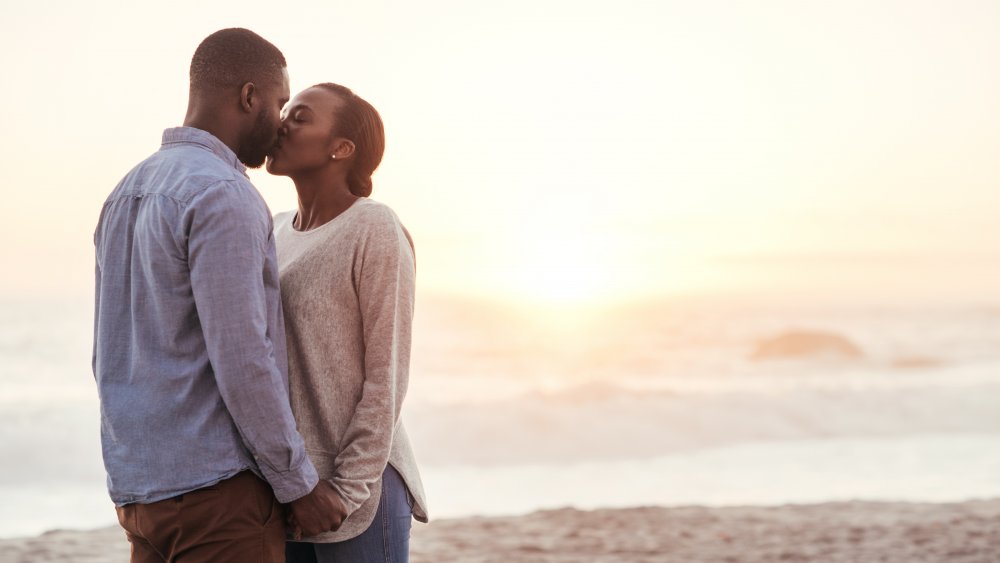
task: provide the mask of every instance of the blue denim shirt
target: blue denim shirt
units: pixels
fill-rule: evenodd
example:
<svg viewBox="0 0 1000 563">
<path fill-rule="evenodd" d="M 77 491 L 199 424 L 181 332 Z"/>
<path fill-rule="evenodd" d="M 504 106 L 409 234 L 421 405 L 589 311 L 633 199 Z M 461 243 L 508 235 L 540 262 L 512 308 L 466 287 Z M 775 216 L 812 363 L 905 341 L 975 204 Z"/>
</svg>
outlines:
<svg viewBox="0 0 1000 563">
<path fill-rule="evenodd" d="M 307 456 L 289 407 L 286 346 L 270 212 L 232 150 L 206 131 L 183 127 L 164 131 L 162 148 L 128 173 L 105 202 L 96 231 L 96 293 L 93 367 L 100 398 L 102 443 L 109 492 L 116 505 L 153 502 L 211 485 L 248 468 L 269 481 L 280 503 L 308 494 L 317 483 L 317 473 Z"/>
</svg>

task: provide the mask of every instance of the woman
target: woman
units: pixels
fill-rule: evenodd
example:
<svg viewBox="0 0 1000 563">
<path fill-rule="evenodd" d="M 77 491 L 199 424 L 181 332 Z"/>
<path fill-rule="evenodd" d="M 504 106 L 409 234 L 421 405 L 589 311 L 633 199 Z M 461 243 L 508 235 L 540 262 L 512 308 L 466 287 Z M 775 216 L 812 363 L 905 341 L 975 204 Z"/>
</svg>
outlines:
<svg viewBox="0 0 1000 563">
<path fill-rule="evenodd" d="M 408 439 L 398 416 L 407 387 L 414 291 L 414 257 L 411 239 L 391 209 L 367 198 L 372 190 L 371 176 L 384 154 L 384 131 L 378 112 L 346 87 L 327 83 L 311 87 L 298 94 L 287 106 L 277 145 L 266 160 L 269 173 L 291 177 L 298 194 L 298 211 L 277 214 L 274 228 L 288 344 L 290 393 L 293 410 L 309 454 L 321 477 L 333 483 L 348 513 L 340 529 L 286 545 L 288 563 L 336 561 L 407 561 L 411 518 L 428 521 L 421 481 Z"/>
</svg>

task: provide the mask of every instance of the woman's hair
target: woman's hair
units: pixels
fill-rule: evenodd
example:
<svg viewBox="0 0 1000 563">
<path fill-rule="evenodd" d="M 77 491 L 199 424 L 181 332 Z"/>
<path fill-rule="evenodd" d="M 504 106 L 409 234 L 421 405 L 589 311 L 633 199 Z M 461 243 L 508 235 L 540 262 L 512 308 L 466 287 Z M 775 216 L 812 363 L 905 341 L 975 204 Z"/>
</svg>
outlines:
<svg viewBox="0 0 1000 563">
<path fill-rule="evenodd" d="M 373 106 L 346 87 L 331 83 L 322 83 L 314 86 L 335 93 L 342 101 L 344 105 L 337 111 L 335 128 L 331 133 L 332 137 L 340 137 L 348 139 L 355 144 L 353 164 L 348 172 L 347 179 L 350 190 L 355 196 L 368 197 L 372 191 L 372 182 L 371 175 L 381 162 L 385 146 L 384 128 L 380 116 Z"/>
</svg>

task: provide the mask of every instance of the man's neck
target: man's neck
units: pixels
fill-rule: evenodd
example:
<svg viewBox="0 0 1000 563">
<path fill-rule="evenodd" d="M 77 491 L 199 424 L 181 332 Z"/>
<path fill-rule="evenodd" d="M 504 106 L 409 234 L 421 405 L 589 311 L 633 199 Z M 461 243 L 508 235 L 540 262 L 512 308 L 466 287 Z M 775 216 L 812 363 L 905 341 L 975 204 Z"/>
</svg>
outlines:
<svg viewBox="0 0 1000 563">
<path fill-rule="evenodd" d="M 189 106 L 189 107 L 182 126 L 196 128 L 208 132 L 217 138 L 228 147 L 237 155 L 240 151 L 240 134 L 232 126 L 233 121 L 221 118 L 222 112 L 214 111 L 200 111 L 196 108 Z"/>
</svg>

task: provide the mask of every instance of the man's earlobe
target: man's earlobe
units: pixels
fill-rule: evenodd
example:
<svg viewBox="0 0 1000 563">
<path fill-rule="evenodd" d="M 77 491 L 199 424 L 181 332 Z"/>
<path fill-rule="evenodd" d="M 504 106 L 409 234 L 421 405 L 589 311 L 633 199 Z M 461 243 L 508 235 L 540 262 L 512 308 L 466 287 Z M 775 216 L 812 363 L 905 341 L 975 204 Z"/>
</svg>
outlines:
<svg viewBox="0 0 1000 563">
<path fill-rule="evenodd" d="M 256 101 L 254 97 L 255 93 L 255 85 L 251 82 L 244 84 L 241 90 L 241 94 L 240 101 L 242 109 L 247 112 L 251 111 L 253 106 Z"/>
</svg>

